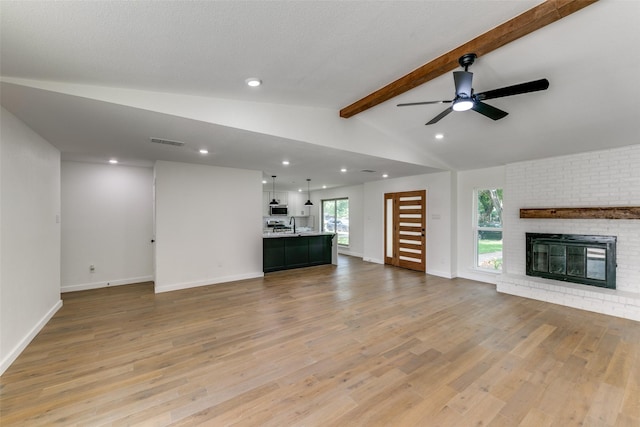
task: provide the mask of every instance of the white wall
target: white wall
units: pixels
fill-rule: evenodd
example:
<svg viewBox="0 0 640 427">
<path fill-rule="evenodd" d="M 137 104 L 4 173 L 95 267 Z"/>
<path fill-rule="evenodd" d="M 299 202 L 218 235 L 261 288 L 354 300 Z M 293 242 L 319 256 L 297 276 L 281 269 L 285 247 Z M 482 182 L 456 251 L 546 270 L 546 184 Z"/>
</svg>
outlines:
<svg viewBox="0 0 640 427">
<path fill-rule="evenodd" d="M 349 247 L 338 247 L 339 253 L 360 257 L 363 257 L 364 237 L 364 185 L 358 185 L 317 191 L 311 193 L 311 199 L 314 204 L 311 208 L 311 215 L 313 215 L 316 222 L 315 229 L 321 231 L 321 206 L 322 200 L 338 198 L 349 198 Z"/>
<path fill-rule="evenodd" d="M 262 276 L 262 172 L 173 162 L 158 161 L 155 168 L 156 204 L 156 251 L 155 290 L 161 292 Z"/>
<path fill-rule="evenodd" d="M 6 110 L 2 108 L 0 114 L 2 132 L 0 136 L 0 254 L 0 374 L 4 372 L 61 306 L 60 285 L 60 152 Z"/>
<path fill-rule="evenodd" d="M 480 281 L 492 283 L 496 282 L 496 274 L 476 269 L 474 227 L 474 214 L 473 209 L 475 189 L 504 188 L 505 184 L 505 168 L 501 166 L 490 168 L 458 172 L 457 193 L 457 276 Z M 508 197 L 506 193 L 505 198 L 508 202 Z"/>
<path fill-rule="evenodd" d="M 153 280 L 153 249 L 151 241 L 153 234 L 153 169 L 119 165 L 84 163 L 63 161 L 61 168 L 61 202 L 62 206 L 61 287 L 62 292 L 142 282 Z M 90 272 L 89 265 L 95 265 L 95 272 Z"/>
<path fill-rule="evenodd" d="M 419 190 L 427 189 L 427 244 L 426 263 L 427 273 L 448 278 L 454 277 L 456 268 L 455 256 L 456 236 L 455 224 L 456 200 L 456 175 L 450 171 L 402 178 L 384 180 L 364 184 L 364 245 L 363 260 L 380 263 L 384 262 L 384 193 Z"/>
</svg>

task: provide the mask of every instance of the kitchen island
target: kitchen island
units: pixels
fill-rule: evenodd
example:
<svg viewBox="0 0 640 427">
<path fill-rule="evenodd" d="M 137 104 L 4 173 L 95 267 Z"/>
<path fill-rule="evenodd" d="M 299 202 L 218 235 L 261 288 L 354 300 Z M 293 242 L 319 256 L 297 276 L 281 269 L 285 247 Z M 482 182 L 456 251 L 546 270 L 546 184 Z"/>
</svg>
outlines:
<svg viewBox="0 0 640 427">
<path fill-rule="evenodd" d="M 305 232 L 303 233 L 267 233 L 263 234 L 263 273 L 325 264 L 333 264 L 337 265 L 337 245 L 334 233 Z"/>
</svg>

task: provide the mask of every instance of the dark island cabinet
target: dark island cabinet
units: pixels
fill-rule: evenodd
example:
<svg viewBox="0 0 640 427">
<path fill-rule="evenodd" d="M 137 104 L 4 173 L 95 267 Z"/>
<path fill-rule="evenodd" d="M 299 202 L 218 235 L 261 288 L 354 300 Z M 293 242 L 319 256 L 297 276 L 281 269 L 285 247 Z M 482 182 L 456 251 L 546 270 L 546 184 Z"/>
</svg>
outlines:
<svg viewBox="0 0 640 427">
<path fill-rule="evenodd" d="M 263 238 L 263 270 L 265 273 L 274 271 L 326 264 L 331 264 L 332 246 L 332 241 L 333 235 L 314 235 L 310 236 L 304 236 L 273 238 Z"/>
<path fill-rule="evenodd" d="M 320 238 L 310 238 L 308 243 L 309 261 L 309 265 L 318 265 L 331 263 L 331 254 L 332 236 L 317 236 Z"/>
<path fill-rule="evenodd" d="M 285 268 L 285 260 L 284 239 L 276 238 L 263 238 L 263 271 L 265 272 L 281 270 Z"/>
</svg>

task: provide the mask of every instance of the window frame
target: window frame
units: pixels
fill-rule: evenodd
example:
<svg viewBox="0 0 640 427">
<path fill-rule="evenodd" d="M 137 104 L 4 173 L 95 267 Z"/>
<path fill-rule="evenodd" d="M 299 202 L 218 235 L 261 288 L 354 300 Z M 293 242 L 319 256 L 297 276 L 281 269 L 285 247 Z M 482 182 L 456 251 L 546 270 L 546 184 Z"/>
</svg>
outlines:
<svg viewBox="0 0 640 427">
<path fill-rule="evenodd" d="M 321 199 L 320 210 L 320 228 L 322 232 L 333 232 L 338 236 L 336 239 L 339 247 L 347 248 L 350 246 L 350 226 L 348 227 L 347 236 L 347 240 L 349 243 L 346 244 L 340 243 L 339 235 L 337 229 L 330 231 L 325 230 L 325 223 L 324 219 L 325 215 L 325 202 L 329 202 L 331 201 L 335 202 L 335 207 L 332 215 L 336 220 L 337 214 L 337 202 L 339 201 L 346 200 L 349 205 L 349 197 L 337 197 L 333 198 Z M 349 215 L 347 219 L 349 219 L 349 226 L 350 224 L 350 205 L 349 208 Z"/>
<path fill-rule="evenodd" d="M 479 204 L 479 195 L 482 191 L 495 190 L 502 190 L 504 197 L 504 189 L 500 187 L 484 187 L 480 188 L 474 188 L 473 195 L 473 202 L 472 206 L 473 212 L 472 217 L 473 247 L 474 255 L 473 268 L 476 270 L 487 273 L 502 274 L 502 263 L 500 268 L 493 268 L 483 267 L 479 265 L 479 232 L 484 231 L 493 231 L 502 233 L 502 241 L 504 241 L 504 224 L 502 216 L 501 219 L 501 227 L 488 227 L 479 225 L 479 214 L 478 210 Z M 502 260 L 504 260 L 504 252 L 502 249 Z M 503 213 L 504 211 L 504 204 L 503 206 Z"/>
</svg>

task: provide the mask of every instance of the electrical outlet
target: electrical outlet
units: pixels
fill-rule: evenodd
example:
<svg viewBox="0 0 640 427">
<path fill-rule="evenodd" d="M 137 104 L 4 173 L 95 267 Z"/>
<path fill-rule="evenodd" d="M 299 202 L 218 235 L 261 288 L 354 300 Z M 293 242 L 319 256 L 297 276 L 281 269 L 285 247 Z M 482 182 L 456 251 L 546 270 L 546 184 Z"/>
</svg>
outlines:
<svg viewBox="0 0 640 427">
<path fill-rule="evenodd" d="M 89 271 L 91 272 L 95 272 L 95 265 L 91 264 L 89 267 Z"/>
</svg>

